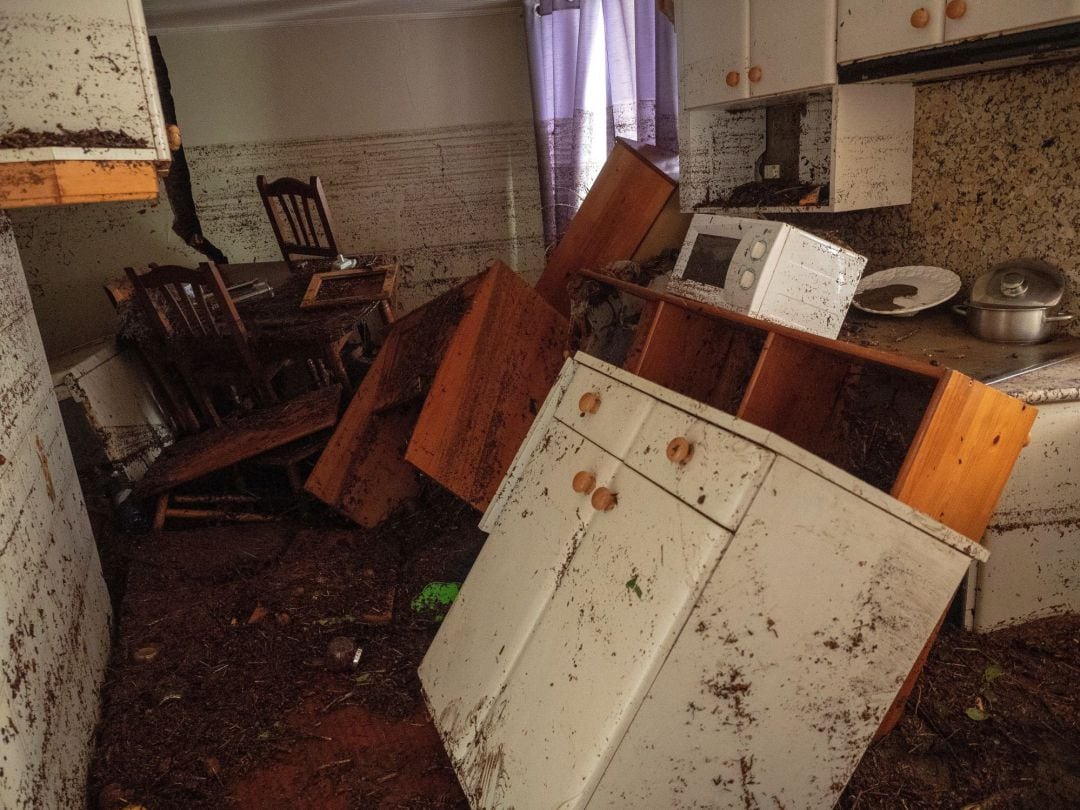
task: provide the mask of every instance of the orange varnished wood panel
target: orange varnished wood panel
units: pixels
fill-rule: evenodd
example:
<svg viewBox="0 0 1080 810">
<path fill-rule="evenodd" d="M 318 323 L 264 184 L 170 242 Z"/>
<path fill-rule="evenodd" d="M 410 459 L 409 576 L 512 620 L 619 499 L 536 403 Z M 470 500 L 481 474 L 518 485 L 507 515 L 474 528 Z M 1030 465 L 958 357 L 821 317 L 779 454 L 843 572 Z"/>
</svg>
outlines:
<svg viewBox="0 0 1080 810">
<path fill-rule="evenodd" d="M 569 299 L 566 286 L 570 274 L 580 269 L 598 270 L 613 261 L 631 259 L 646 238 L 677 187 L 676 181 L 659 169 L 651 158 L 652 150 L 638 150 L 620 139 L 615 147 L 559 243 L 552 252 L 535 290 L 564 316 L 569 316 Z M 665 221 L 669 234 L 673 223 Z"/>
<path fill-rule="evenodd" d="M 485 275 L 471 307 L 458 326 L 441 363 L 409 443 L 406 459 L 477 509 L 487 508 L 562 366 L 569 329 L 568 321 L 560 315 L 506 265 L 496 261 Z"/>
<path fill-rule="evenodd" d="M 395 506 L 418 490 L 416 467 L 477 508 L 484 508 L 498 487 L 562 364 L 569 323 L 544 302 L 520 277 L 502 262 L 494 262 L 487 271 L 397 321 L 307 482 L 304 489 L 363 526 L 370 528 L 388 516 Z"/>
<path fill-rule="evenodd" d="M 954 371 L 949 371 L 940 383 L 892 491 L 894 497 L 930 515 L 940 522 L 975 541 L 980 541 L 1021 449 L 1026 443 L 1036 412 L 1035 408 Z"/>
<path fill-rule="evenodd" d="M 824 351 L 812 346 L 772 332 L 766 340 L 749 385 L 740 405 L 737 416 L 781 436 L 814 453 L 823 454 L 825 438 L 843 382 L 851 366 L 850 358 Z"/>
<path fill-rule="evenodd" d="M 156 199 L 158 195 L 158 165 L 151 161 L 111 161 L 79 160 L 75 161 L 49 161 L 22 163 L 0 163 L 0 208 L 11 208 L 128 200 Z"/>
<path fill-rule="evenodd" d="M 375 407 L 381 392 L 380 382 L 393 355 L 398 333 L 392 331 L 361 384 L 304 486 L 305 490 L 362 526 L 371 528 L 388 516 L 399 503 L 420 492 L 416 471 L 403 460 L 403 453 L 416 417 L 416 408 L 404 407 L 376 414 Z"/>
<path fill-rule="evenodd" d="M 764 333 L 732 326 L 668 303 L 660 302 L 643 312 L 633 351 L 633 365 L 628 365 L 628 370 L 665 387 L 704 402 L 730 413 L 735 414 L 759 352 L 752 344 L 764 341 Z"/>
</svg>

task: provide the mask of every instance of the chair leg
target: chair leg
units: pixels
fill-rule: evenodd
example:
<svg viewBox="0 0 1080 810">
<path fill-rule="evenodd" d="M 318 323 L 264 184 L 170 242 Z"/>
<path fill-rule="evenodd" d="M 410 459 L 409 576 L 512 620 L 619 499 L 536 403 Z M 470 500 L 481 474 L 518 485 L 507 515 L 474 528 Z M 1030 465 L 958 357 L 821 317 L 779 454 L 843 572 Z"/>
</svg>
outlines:
<svg viewBox="0 0 1080 810">
<path fill-rule="evenodd" d="M 396 319 L 394 315 L 393 310 L 389 301 L 385 300 L 380 303 L 380 311 L 386 325 L 390 325 L 394 323 Z"/>
<path fill-rule="evenodd" d="M 352 390 L 351 384 L 345 367 L 340 354 L 345 339 L 328 342 L 323 345 L 323 359 L 331 373 L 342 386 L 347 393 L 351 394 Z"/>
<path fill-rule="evenodd" d="M 158 496 L 155 505 L 155 509 L 152 527 L 154 531 L 161 531 L 164 526 L 169 505 L 169 492 Z"/>
</svg>

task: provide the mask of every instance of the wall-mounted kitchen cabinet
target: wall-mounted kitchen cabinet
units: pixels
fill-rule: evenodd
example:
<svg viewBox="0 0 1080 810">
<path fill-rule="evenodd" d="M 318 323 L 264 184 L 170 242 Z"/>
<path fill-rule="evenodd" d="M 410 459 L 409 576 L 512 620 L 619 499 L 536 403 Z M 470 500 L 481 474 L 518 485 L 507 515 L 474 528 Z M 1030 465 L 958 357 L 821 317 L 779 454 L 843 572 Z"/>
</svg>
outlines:
<svg viewBox="0 0 1080 810">
<path fill-rule="evenodd" d="M 957 74 L 975 69 L 984 69 L 996 61 L 1021 56 L 1054 54 L 1058 47 L 1068 47 L 1069 43 L 1054 43 L 1039 34 L 1040 30 L 1080 21 L 1080 0 L 1040 0 L 1030 3 L 1020 3 L 1013 0 L 929 0 L 905 4 L 889 0 L 838 0 L 836 55 L 839 64 L 845 65 L 862 60 L 875 60 L 905 54 L 926 57 L 926 61 L 899 62 L 862 74 L 857 70 L 841 70 L 841 79 L 845 81 L 880 78 L 890 75 L 915 78 Z M 959 50 L 942 48 L 962 43 L 965 47 Z M 991 41 L 980 44 L 977 40 L 993 37 Z"/>
<path fill-rule="evenodd" d="M 914 97 L 910 86 L 849 88 L 836 85 L 836 0 L 814 0 L 796 5 L 782 0 L 684 0 L 677 7 L 676 25 L 679 48 L 680 142 L 682 181 L 680 204 L 683 211 L 741 212 L 840 211 L 910 203 L 911 195 L 911 161 Z"/>
<path fill-rule="evenodd" d="M 0 111 L 0 208 L 84 202 L 156 198 L 158 191 L 157 175 L 168 167 L 170 155 L 140 0 L 98 0 L 91 4 L 76 0 L 6 0 L 0 14 L 0 87 L 4 87 Z"/>
<path fill-rule="evenodd" d="M 837 85 L 826 90 L 755 106 L 741 105 L 682 110 L 680 117 L 681 209 L 714 213 L 842 211 L 910 203 L 912 184 L 911 168 L 914 120 L 914 89 L 908 84 Z M 783 198 L 791 190 L 795 197 Z"/>
<path fill-rule="evenodd" d="M 792 13 L 791 4 L 780 0 L 681 0 L 677 13 L 680 100 L 684 109 L 747 99 L 762 98 L 828 86 L 836 82 L 834 38 L 836 7 L 834 0 L 811 0 L 799 4 L 798 13 Z"/>
</svg>

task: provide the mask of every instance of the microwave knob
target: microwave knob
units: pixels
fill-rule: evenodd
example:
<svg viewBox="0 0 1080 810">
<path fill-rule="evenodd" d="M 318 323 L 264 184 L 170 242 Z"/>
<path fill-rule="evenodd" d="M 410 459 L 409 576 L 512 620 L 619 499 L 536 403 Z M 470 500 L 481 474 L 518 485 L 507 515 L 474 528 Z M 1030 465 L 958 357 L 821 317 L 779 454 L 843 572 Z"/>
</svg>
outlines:
<svg viewBox="0 0 1080 810">
<path fill-rule="evenodd" d="M 754 285 L 756 274 L 751 270 L 744 270 L 739 278 L 739 286 L 743 289 L 749 289 Z"/>
<path fill-rule="evenodd" d="M 758 240 L 751 245 L 750 252 L 750 258 L 754 260 L 760 259 L 765 254 L 767 247 L 765 242 Z"/>
</svg>

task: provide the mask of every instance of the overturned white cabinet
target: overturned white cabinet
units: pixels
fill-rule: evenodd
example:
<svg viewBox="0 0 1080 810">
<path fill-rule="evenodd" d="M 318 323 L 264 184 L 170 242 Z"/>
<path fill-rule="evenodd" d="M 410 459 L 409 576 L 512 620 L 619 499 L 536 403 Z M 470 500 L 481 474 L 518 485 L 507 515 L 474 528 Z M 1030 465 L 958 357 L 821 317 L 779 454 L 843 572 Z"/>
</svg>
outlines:
<svg viewBox="0 0 1080 810">
<path fill-rule="evenodd" d="M 482 522 L 489 538 L 419 670 L 427 702 L 473 808 L 830 806 L 842 789 L 972 559 L 986 556 L 982 548 L 766 431 L 580 354 L 568 362 Z"/>
</svg>

